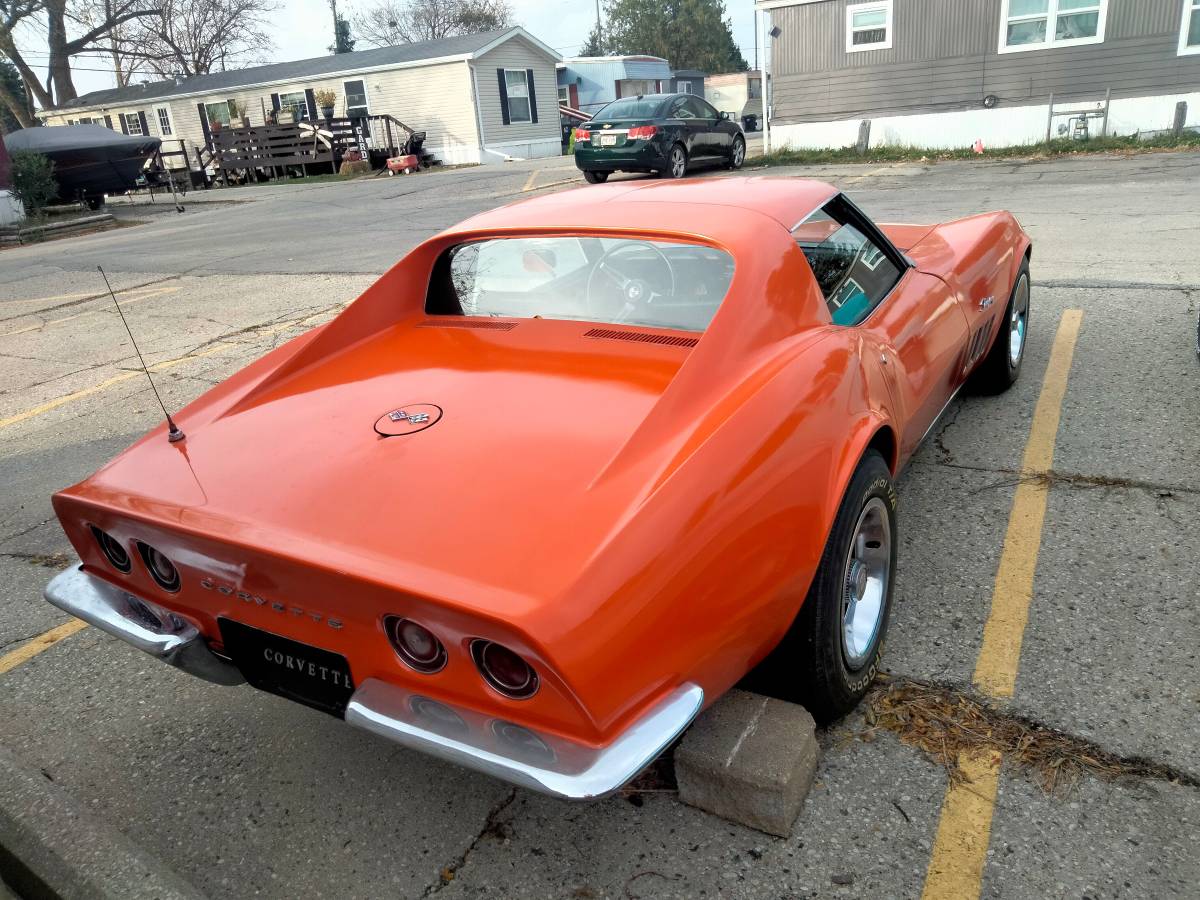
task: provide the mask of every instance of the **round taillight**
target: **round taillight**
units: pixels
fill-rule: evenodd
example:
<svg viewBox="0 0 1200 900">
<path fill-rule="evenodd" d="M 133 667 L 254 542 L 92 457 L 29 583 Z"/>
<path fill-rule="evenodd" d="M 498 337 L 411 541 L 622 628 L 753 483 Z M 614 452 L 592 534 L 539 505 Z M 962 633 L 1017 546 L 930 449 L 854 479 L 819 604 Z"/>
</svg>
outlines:
<svg viewBox="0 0 1200 900">
<path fill-rule="evenodd" d="M 123 573 L 128 573 L 131 568 L 130 556 L 124 547 L 112 535 L 92 525 L 91 530 L 96 541 L 102 552 L 108 561 L 114 568 Z"/>
<path fill-rule="evenodd" d="M 521 656 L 501 645 L 487 640 L 476 640 L 471 647 L 472 655 L 478 669 L 487 683 L 501 694 L 516 699 L 525 699 L 532 696 L 538 690 L 538 680 L 536 672 Z"/>
<path fill-rule="evenodd" d="M 142 559 L 155 582 L 164 590 L 171 592 L 179 591 L 180 586 L 180 574 L 170 559 L 161 552 L 147 544 L 139 542 L 138 547 Z"/>
<path fill-rule="evenodd" d="M 411 668 L 424 674 L 431 674 L 441 670 L 447 662 L 447 655 L 444 647 L 435 635 L 428 629 L 410 619 L 395 617 L 390 617 L 385 624 L 389 639 L 394 649 L 403 662 Z"/>
</svg>

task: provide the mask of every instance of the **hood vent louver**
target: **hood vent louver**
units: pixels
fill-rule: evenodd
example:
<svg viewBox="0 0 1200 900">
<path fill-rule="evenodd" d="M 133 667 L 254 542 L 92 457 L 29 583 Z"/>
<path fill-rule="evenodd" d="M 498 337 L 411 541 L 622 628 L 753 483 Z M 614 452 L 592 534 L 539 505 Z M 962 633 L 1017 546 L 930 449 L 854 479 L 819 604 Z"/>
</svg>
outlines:
<svg viewBox="0 0 1200 900">
<path fill-rule="evenodd" d="M 584 337 L 632 342 L 649 343 L 668 346 L 684 347 L 693 348 L 698 342 L 697 338 L 612 329 L 591 328 L 584 333 Z"/>
<path fill-rule="evenodd" d="M 442 327 L 476 329 L 499 331 L 509 331 L 517 327 L 518 323 L 510 322 L 500 322 L 467 318 L 447 317 L 443 319 L 419 322 L 417 327 Z"/>
</svg>

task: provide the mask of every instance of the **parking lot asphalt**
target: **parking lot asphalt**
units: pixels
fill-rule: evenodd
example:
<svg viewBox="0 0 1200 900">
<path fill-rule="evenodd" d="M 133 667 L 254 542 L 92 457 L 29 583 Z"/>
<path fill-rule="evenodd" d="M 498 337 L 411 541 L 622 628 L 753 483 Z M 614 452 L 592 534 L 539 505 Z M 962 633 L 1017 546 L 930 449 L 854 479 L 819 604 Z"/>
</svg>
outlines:
<svg viewBox="0 0 1200 900">
<path fill-rule="evenodd" d="M 161 205 L 113 207 L 138 226 L 0 253 L 0 741 L 213 897 L 899 897 L 938 896 L 926 878 L 933 859 L 973 857 L 980 872 L 965 894 L 996 898 L 1152 898 L 1193 896 L 1200 879 L 1200 789 L 1178 782 L 1200 777 L 1200 578 L 1200 367 L 1194 349 L 1200 267 L 1195 251 L 1200 208 L 1200 155 L 1167 154 L 771 170 L 835 182 L 880 221 L 937 222 L 994 208 L 1010 208 L 1034 238 L 1032 332 L 1021 381 L 1005 396 L 958 399 L 900 479 L 900 564 L 886 666 L 893 675 L 970 690 L 1014 527 L 1032 542 L 1032 592 L 1013 694 L 997 705 L 1118 754 L 1160 763 L 1182 776 L 1101 781 L 1088 776 L 1053 794 L 1010 758 L 1001 762 L 994 805 L 956 844 L 945 842 L 949 780 L 942 766 L 855 715 L 820 734 L 824 755 L 813 791 L 790 838 L 779 841 L 677 803 L 668 786 L 587 806 L 559 803 L 402 750 L 310 710 L 252 690 L 200 683 L 88 627 L 5 670 L 3 660 L 67 618 L 39 598 L 46 580 L 69 562 L 70 548 L 50 513 L 49 494 L 87 475 L 157 422 L 156 406 L 94 267 L 106 267 L 169 407 L 177 408 L 276 344 L 330 318 L 416 242 L 472 213 L 546 191 L 584 189 L 570 162 L 528 163 L 345 183 L 232 189 L 189 202 L 182 216 Z M 1020 470 L 1059 328 L 1068 310 L 1082 313 L 1052 440 L 1053 468 L 1036 476 L 1046 510 L 1036 529 L 1012 523 L 1015 498 L 1034 476 Z"/>
</svg>

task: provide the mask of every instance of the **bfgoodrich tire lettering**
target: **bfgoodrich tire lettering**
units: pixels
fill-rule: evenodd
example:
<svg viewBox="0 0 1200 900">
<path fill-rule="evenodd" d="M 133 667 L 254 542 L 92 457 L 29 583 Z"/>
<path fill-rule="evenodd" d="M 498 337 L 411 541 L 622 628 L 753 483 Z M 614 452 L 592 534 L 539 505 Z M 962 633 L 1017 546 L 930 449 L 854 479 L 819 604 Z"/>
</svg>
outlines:
<svg viewBox="0 0 1200 900">
<path fill-rule="evenodd" d="M 889 468 L 878 451 L 867 451 L 847 487 L 810 590 L 790 631 L 764 665 L 763 674 L 769 681 L 763 686 L 773 693 L 803 704 L 818 722 L 828 723 L 850 712 L 866 693 L 879 669 L 891 608 L 897 545 L 895 492 Z M 855 576 L 856 545 L 876 543 L 874 566 L 884 574 L 877 594 L 879 605 L 873 627 L 860 631 L 861 642 L 856 645 L 847 636 L 847 601 Z M 862 525 L 868 516 L 873 524 L 864 539 Z"/>
</svg>

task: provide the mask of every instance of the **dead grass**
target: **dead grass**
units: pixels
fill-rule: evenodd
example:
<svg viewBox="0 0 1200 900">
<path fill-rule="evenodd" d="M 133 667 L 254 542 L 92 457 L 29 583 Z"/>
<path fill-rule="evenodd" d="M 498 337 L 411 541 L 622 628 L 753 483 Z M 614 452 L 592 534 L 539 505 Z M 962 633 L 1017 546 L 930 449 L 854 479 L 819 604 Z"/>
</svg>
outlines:
<svg viewBox="0 0 1200 900">
<path fill-rule="evenodd" d="M 1030 720 L 1004 712 L 967 693 L 937 685 L 906 679 L 892 679 L 884 676 L 866 700 L 865 713 L 867 728 L 857 736 L 869 742 L 882 730 L 896 734 L 903 743 L 917 748 L 946 768 L 952 781 L 961 782 L 966 777 L 957 765 L 960 753 L 1001 753 L 1006 761 L 1027 770 L 1048 793 L 1067 792 L 1081 776 L 1088 775 L 1108 781 L 1129 778 L 1156 779 L 1200 788 L 1200 778 L 1159 763 L 1137 757 L 1121 757 L 1104 750 L 1093 743 Z"/>
</svg>

